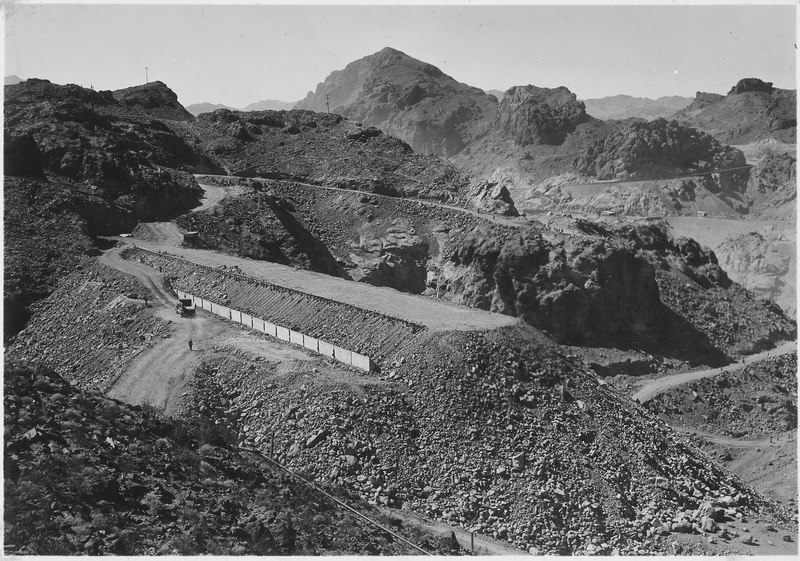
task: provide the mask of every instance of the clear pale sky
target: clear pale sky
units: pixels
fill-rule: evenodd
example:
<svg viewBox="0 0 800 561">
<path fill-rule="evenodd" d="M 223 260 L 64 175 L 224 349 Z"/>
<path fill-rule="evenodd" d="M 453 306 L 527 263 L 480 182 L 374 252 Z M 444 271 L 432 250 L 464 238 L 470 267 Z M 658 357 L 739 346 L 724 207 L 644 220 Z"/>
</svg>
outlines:
<svg viewBox="0 0 800 561">
<path fill-rule="evenodd" d="M 622 94 L 655 98 L 664 95 L 694 96 L 697 90 L 724 94 L 742 77 L 758 77 L 783 88 L 795 88 L 796 24 L 794 5 L 717 5 L 577 6 L 571 5 L 461 6 L 299 6 L 22 4 L 6 3 L 5 75 L 46 78 L 58 84 L 75 83 L 100 89 L 116 89 L 144 83 L 146 65 L 150 81 L 161 80 L 171 87 L 184 105 L 206 101 L 240 107 L 262 99 L 298 101 L 331 72 L 387 46 L 434 65 L 461 82 L 485 89 L 506 89 L 514 85 L 566 86 L 582 99 Z"/>
</svg>

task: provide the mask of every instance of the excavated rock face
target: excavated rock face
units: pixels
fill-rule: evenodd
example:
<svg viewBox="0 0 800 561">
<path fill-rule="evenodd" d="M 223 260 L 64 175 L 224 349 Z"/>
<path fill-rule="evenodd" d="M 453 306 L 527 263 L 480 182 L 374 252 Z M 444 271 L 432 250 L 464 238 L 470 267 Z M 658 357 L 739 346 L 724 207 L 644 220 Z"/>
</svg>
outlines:
<svg viewBox="0 0 800 561">
<path fill-rule="evenodd" d="M 503 97 L 494 125 L 507 137 L 512 139 L 521 146 L 532 144 L 561 144 L 568 133 L 573 131 L 577 125 L 587 120 L 584 102 L 577 101 L 576 95 L 564 87 L 552 89 L 528 85 L 511 87 Z"/>
<path fill-rule="evenodd" d="M 773 82 L 765 82 L 757 78 L 746 78 L 741 80 L 734 86 L 731 89 L 728 93 L 728 95 L 735 94 L 739 94 L 747 92 L 762 92 L 770 94 L 773 90 Z"/>
<path fill-rule="evenodd" d="M 586 240 L 554 247 L 537 234 L 530 232 L 501 235 L 492 227 L 482 226 L 472 231 L 457 250 L 451 254 L 445 267 L 451 295 L 459 303 L 519 317 L 531 324 L 550 333 L 560 342 L 596 342 L 613 340 L 618 337 L 646 334 L 657 322 L 659 299 L 652 265 L 639 258 L 623 244 L 605 240 Z"/>
<path fill-rule="evenodd" d="M 382 235 L 371 235 L 369 226 L 363 226 L 359 242 L 350 254 L 350 259 L 357 267 L 349 271 L 354 280 L 377 286 L 388 286 L 404 292 L 419 294 L 425 290 L 427 274 L 426 263 L 428 256 L 429 244 L 426 238 L 417 234 L 414 229 L 406 225 L 391 227 Z"/>
<path fill-rule="evenodd" d="M 634 122 L 598 140 L 574 161 L 577 172 L 595 176 L 599 179 L 629 178 L 655 178 L 689 172 L 743 167 L 745 163 L 744 155 L 737 149 L 722 145 L 710 135 L 698 130 L 681 125 L 675 121 L 657 119 L 649 123 Z"/>
<path fill-rule="evenodd" d="M 294 108 L 322 112 L 327 111 L 326 96 L 332 111 L 353 120 L 378 127 L 388 134 L 404 140 L 418 153 L 448 157 L 457 154 L 468 144 L 486 131 L 494 116 L 497 106 L 497 99 L 481 90 L 458 82 L 435 67 L 390 48 L 386 48 L 379 52 L 351 63 L 344 69 L 332 73 L 300 102 Z"/>
</svg>

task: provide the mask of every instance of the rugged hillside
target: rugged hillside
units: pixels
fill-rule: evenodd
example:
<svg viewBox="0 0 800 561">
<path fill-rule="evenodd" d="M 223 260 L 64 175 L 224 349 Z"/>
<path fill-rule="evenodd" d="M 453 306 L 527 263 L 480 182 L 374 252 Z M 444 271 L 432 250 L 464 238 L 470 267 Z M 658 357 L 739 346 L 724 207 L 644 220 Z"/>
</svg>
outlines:
<svg viewBox="0 0 800 561">
<path fill-rule="evenodd" d="M 786 153 L 767 153 L 751 169 L 745 196 L 748 203 L 748 210 L 750 214 L 769 219 L 780 219 L 791 221 L 796 220 L 796 199 L 797 185 L 796 158 L 794 154 Z"/>
<path fill-rule="evenodd" d="M 107 398 L 97 391 L 80 392 L 50 370 L 34 366 L 9 364 L 4 371 L 5 448 L 4 453 L 4 541 L 6 554 L 27 555 L 231 555 L 410 554 L 416 551 L 295 480 L 257 456 L 241 452 L 226 443 L 223 431 L 202 415 L 186 423 L 162 418 L 151 412 Z M 372 507 L 334 486 L 324 485 L 327 491 L 385 524 L 393 523 Z M 452 552 L 445 548 L 431 551 L 440 554 Z"/>
<path fill-rule="evenodd" d="M 193 132 L 203 150 L 234 175 L 278 179 L 288 179 L 333 187 L 356 189 L 388 195 L 436 199 L 442 201 L 462 200 L 468 184 L 467 178 L 454 167 L 437 157 L 414 154 L 407 144 L 372 127 L 361 126 L 336 115 L 304 111 L 243 113 L 219 110 L 213 113 L 202 115 L 194 126 Z"/>
<path fill-rule="evenodd" d="M 302 100 L 295 105 L 295 109 L 306 109 L 319 112 L 325 112 L 329 101 L 330 111 L 378 128 L 407 142 L 416 153 L 451 157 L 486 132 L 495 115 L 498 99 L 478 89 L 458 82 L 435 67 L 391 48 L 385 48 L 379 52 L 348 64 L 343 70 L 332 73 Z"/>
<path fill-rule="evenodd" d="M 714 94 L 698 93 L 694 102 L 686 108 L 676 113 L 673 118 L 711 134 L 720 141 L 732 144 L 744 144 L 770 138 L 783 142 L 796 143 L 796 91 L 774 88 L 771 82 L 766 82 L 753 78 L 748 78 L 739 81 L 724 97 Z"/>
<path fill-rule="evenodd" d="M 712 136 L 692 128 L 679 125 L 676 121 L 657 119 L 649 123 L 631 122 L 599 140 L 575 160 L 576 172 L 602 179 L 627 178 L 658 178 L 690 173 L 741 167 L 745 166 L 745 158 L 739 150 L 721 144 Z"/>
<path fill-rule="evenodd" d="M 197 204 L 202 192 L 190 174 L 179 170 L 185 165 L 202 165 L 204 161 L 163 123 L 168 120 L 193 118 L 177 103 L 176 95 L 159 82 L 113 92 L 97 92 L 74 85 L 61 86 L 42 80 L 31 79 L 5 88 L 5 279 L 6 325 L 12 328 L 5 333 L 12 334 L 23 324 L 28 305 L 52 289 L 54 281 L 90 250 L 90 237 L 99 234 L 119 233 L 134 227 L 138 220 L 179 212 Z"/>
<path fill-rule="evenodd" d="M 15 140 L 5 147 L 7 160 L 29 162 L 32 155 L 42 165 L 23 169 L 18 166 L 6 170 L 6 175 L 47 176 L 52 184 L 69 185 L 70 190 L 86 193 L 85 198 L 102 199 L 94 204 L 76 205 L 76 210 L 86 219 L 91 233 L 117 232 L 133 225 L 136 221 L 185 209 L 197 203 L 200 191 L 190 174 L 176 170 L 186 164 L 193 164 L 197 159 L 193 151 L 164 124 L 163 120 L 189 119 L 193 118 L 178 104 L 176 95 L 160 82 L 113 92 L 97 92 L 74 85 L 61 86 L 42 80 L 29 80 L 5 88 L 5 134 Z"/>
<path fill-rule="evenodd" d="M 677 111 L 685 108 L 693 102 L 692 98 L 677 96 L 665 96 L 654 99 L 621 95 L 582 100 L 585 104 L 587 113 L 596 118 L 604 120 L 622 120 L 632 118 L 650 120 L 669 117 Z"/>
</svg>

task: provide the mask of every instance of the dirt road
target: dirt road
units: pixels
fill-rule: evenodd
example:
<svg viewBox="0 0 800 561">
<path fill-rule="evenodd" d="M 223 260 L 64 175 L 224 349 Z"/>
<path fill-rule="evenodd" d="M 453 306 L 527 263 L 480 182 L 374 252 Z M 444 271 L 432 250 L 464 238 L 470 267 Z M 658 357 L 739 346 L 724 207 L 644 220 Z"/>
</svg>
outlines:
<svg viewBox="0 0 800 561">
<path fill-rule="evenodd" d="M 699 430 L 682 427 L 673 426 L 673 429 L 680 433 L 687 434 L 696 435 L 709 442 L 726 447 L 743 449 L 752 448 L 756 448 L 777 447 L 786 442 L 795 440 L 797 435 L 797 430 L 789 431 L 768 437 L 757 439 L 733 439 Z"/>
<path fill-rule="evenodd" d="M 663 377 L 646 384 L 633 395 L 631 399 L 644 403 L 661 393 L 671 388 L 704 378 L 718 375 L 724 372 L 735 372 L 750 364 L 754 363 L 769 357 L 785 354 L 796 351 L 797 345 L 796 341 L 788 341 L 774 349 L 762 352 L 748 357 L 744 363 L 736 363 L 724 367 L 690 372 Z"/>
<path fill-rule="evenodd" d="M 359 195 L 367 195 L 371 197 L 379 198 L 397 201 L 402 200 L 415 204 L 446 209 L 470 215 L 496 223 L 505 225 L 517 228 L 527 226 L 529 222 L 526 217 L 507 217 L 494 214 L 484 213 L 471 209 L 463 207 L 441 203 L 435 201 L 411 198 L 398 197 L 373 193 L 367 191 L 325 186 L 306 183 L 298 181 L 292 181 L 288 182 L 284 181 L 256 177 L 251 179 L 260 181 L 264 183 L 288 183 L 301 186 L 312 189 L 323 190 L 342 193 L 349 193 Z M 196 176 L 198 182 L 205 190 L 208 186 L 200 183 L 203 176 Z M 224 178 L 237 179 L 241 179 L 237 176 L 215 176 Z M 203 210 L 199 208 L 197 210 Z"/>
<path fill-rule="evenodd" d="M 110 397 L 135 404 L 149 404 L 170 415 L 176 412 L 176 397 L 182 394 L 191 373 L 197 365 L 208 342 L 225 329 L 224 325 L 199 314 L 195 317 L 179 318 L 174 310 L 176 299 L 163 285 L 162 276 L 155 270 L 135 262 L 122 259 L 120 255 L 121 249 L 112 249 L 100 257 L 99 262 L 134 276 L 150 291 L 153 313 L 174 324 L 171 336 L 138 355 L 109 391 Z M 191 351 L 187 345 L 190 338 L 197 343 Z"/>
</svg>

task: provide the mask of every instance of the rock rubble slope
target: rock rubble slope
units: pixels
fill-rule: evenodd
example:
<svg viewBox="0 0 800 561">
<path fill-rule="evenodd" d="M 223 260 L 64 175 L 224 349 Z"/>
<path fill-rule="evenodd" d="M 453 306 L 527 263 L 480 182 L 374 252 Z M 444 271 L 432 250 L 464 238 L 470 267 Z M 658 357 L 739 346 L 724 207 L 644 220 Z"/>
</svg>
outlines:
<svg viewBox="0 0 800 561">
<path fill-rule="evenodd" d="M 718 508 L 721 522 L 757 515 L 789 531 L 788 515 L 733 478 L 664 424 L 598 381 L 583 365 L 563 356 L 539 336 L 508 328 L 499 331 L 426 335 L 394 358 L 394 365 L 379 376 L 364 376 L 358 381 L 316 374 L 310 367 L 291 376 L 281 376 L 275 364 L 245 356 L 213 359 L 203 377 L 210 385 L 202 395 L 211 416 L 237 428 L 240 442 L 269 451 L 282 461 L 305 470 L 318 479 L 346 486 L 374 504 L 408 508 L 507 542 L 527 551 L 551 554 L 589 553 L 626 554 L 669 552 L 675 536 L 718 534 L 718 529 L 703 531 L 709 511 Z M 733 539 L 730 533 L 718 539 L 727 545 Z"/>
</svg>

